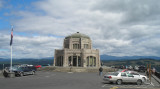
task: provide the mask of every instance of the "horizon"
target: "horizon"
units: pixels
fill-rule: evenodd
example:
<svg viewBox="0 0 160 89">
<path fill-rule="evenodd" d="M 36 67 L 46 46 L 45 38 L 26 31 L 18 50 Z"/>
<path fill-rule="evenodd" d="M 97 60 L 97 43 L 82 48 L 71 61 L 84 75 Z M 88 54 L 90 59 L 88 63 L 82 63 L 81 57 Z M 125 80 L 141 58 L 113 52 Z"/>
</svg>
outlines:
<svg viewBox="0 0 160 89">
<path fill-rule="evenodd" d="M 106 61 L 104 60 L 108 61 L 112 61 L 113 59 L 113 61 L 120 60 L 141 60 L 139 59 L 146 60 L 151 60 L 149 59 L 154 60 L 160 60 L 160 57 L 154 56 L 121 56 L 121 57 L 106 55 L 100 55 L 100 60 L 102 61 Z M 32 60 L 54 60 L 54 57 L 46 57 L 42 58 L 13 58 L 13 60 L 29 60 L 27 59 Z M 10 60 L 10 58 L 0 58 L 1 60 L 0 61 L 3 60 Z"/>
<path fill-rule="evenodd" d="M 53 0 L 6 0 L 1 0 L 0 3 L 0 58 L 10 58 L 10 47 L 11 25 L 13 25 L 13 59 L 30 58 L 39 58 L 50 57 L 54 56 L 54 50 L 63 48 L 63 41 L 65 37 L 77 32 L 85 34 L 91 38 L 94 49 L 100 49 L 100 55 L 105 55 L 121 57 L 126 56 L 151 56 L 160 57 L 160 35 L 159 37 L 160 31 L 160 11 L 159 13 L 160 5 L 160 1 L 156 0 L 140 0 L 142 1 L 136 0 L 133 1 L 129 0 L 120 1 L 112 0 L 99 0 L 101 1 L 93 0 L 83 0 L 79 1 L 69 0 L 67 2 L 64 0 L 53 1 Z"/>
</svg>

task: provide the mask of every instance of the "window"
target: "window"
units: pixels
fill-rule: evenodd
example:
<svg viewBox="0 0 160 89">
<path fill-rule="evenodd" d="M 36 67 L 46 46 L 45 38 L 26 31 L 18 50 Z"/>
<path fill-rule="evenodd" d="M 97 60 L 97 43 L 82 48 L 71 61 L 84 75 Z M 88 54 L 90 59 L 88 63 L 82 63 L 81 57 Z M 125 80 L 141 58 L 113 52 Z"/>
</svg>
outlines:
<svg viewBox="0 0 160 89">
<path fill-rule="evenodd" d="M 56 66 L 63 66 L 63 56 L 58 56 L 56 59 Z"/>
<path fill-rule="evenodd" d="M 87 64 L 88 68 L 89 66 L 92 67 L 96 66 L 96 57 L 92 56 L 88 56 L 87 59 Z"/>
<path fill-rule="evenodd" d="M 120 73 L 115 72 L 110 75 L 114 75 L 116 76 Z"/>
<path fill-rule="evenodd" d="M 88 44 L 84 44 L 84 48 L 87 49 L 88 49 Z"/>
<path fill-rule="evenodd" d="M 131 73 L 129 74 L 136 75 L 140 75 L 137 73 Z"/>
<path fill-rule="evenodd" d="M 73 49 L 80 49 L 80 45 L 78 44 L 73 44 Z"/>
<path fill-rule="evenodd" d="M 65 48 L 69 48 L 69 44 L 65 44 Z"/>
<path fill-rule="evenodd" d="M 121 73 L 121 77 L 122 76 L 126 77 L 126 73 Z"/>
</svg>

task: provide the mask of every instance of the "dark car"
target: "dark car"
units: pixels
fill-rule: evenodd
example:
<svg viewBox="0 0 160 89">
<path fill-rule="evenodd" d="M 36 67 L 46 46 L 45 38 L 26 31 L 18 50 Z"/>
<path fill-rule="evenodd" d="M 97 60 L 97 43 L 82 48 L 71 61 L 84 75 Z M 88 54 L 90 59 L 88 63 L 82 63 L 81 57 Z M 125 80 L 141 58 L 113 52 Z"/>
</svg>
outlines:
<svg viewBox="0 0 160 89">
<path fill-rule="evenodd" d="M 146 71 L 146 67 L 144 66 L 139 66 L 138 68 L 138 72 L 145 72 Z"/>
<path fill-rule="evenodd" d="M 15 72 L 15 76 L 21 76 L 30 74 L 34 75 L 36 71 L 36 68 L 35 67 L 31 67 L 27 66 L 29 67 L 17 67 L 17 69 L 12 72 Z"/>
<path fill-rule="evenodd" d="M 125 69 L 125 67 L 126 66 L 123 65 L 119 66 L 119 69 Z"/>
</svg>

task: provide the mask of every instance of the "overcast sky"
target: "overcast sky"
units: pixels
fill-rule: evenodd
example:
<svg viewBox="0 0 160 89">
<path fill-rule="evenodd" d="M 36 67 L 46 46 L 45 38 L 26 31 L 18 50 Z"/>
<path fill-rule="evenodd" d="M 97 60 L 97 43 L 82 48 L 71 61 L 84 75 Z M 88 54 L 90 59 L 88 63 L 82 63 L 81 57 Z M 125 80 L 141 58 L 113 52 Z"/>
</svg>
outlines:
<svg viewBox="0 0 160 89">
<path fill-rule="evenodd" d="M 13 58 L 33 58 L 54 57 L 54 49 L 62 49 L 63 45 L 63 39 L 67 36 L 74 33 L 79 32 L 88 35 L 92 39 L 93 49 L 99 49 L 101 55 L 122 56 L 160 56 L 160 0 L 0 0 L 0 58 L 10 58 L 10 44 L 11 25 L 15 26 L 14 27 L 13 46 Z"/>
</svg>

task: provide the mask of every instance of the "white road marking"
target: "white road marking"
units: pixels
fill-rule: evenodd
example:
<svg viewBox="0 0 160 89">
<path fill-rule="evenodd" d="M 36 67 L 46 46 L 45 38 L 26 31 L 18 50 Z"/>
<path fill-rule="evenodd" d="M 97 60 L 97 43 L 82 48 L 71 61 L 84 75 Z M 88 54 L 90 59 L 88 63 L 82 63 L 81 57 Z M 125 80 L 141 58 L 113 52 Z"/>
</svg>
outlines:
<svg viewBox="0 0 160 89">
<path fill-rule="evenodd" d="M 153 85 L 154 87 L 154 85 L 151 81 L 151 85 Z"/>
<path fill-rule="evenodd" d="M 101 87 L 104 87 L 108 84 L 106 84 Z"/>
</svg>

